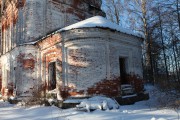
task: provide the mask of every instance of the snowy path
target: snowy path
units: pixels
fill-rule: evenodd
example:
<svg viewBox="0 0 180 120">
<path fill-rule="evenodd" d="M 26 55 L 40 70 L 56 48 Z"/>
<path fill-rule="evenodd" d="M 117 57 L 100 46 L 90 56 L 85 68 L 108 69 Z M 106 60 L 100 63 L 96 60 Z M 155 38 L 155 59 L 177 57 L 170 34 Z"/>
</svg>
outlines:
<svg viewBox="0 0 180 120">
<path fill-rule="evenodd" d="M 90 113 L 77 111 L 74 109 L 70 109 L 62 110 L 58 108 L 53 106 L 51 107 L 38 106 L 27 108 L 22 107 L 15 105 L 10 105 L 10 104 L 6 102 L 0 101 L 0 120 L 178 120 L 178 116 L 176 112 L 174 110 L 166 109 L 158 109 L 155 107 L 157 106 L 153 107 L 149 104 L 151 104 L 155 105 L 155 98 L 151 97 L 151 99 L 147 101 L 142 101 L 137 103 L 133 105 L 123 106 L 121 106 L 119 110 L 102 111 L 98 110 L 94 111 Z M 151 88 L 147 88 L 150 89 L 151 91 Z"/>
<path fill-rule="evenodd" d="M 134 105 L 125 106 L 121 106 L 120 110 L 102 111 L 99 110 L 89 113 L 77 111 L 73 109 L 62 110 L 58 108 L 53 106 L 51 107 L 45 107 L 39 106 L 28 108 L 24 108 L 12 105 L 10 105 L 1 101 L 0 102 L 0 120 L 94 120 L 92 119 L 101 120 L 178 120 L 176 111 L 164 109 L 163 110 L 159 110 L 155 109 L 151 110 L 146 106 L 146 101 L 141 102 L 137 103 Z"/>
<path fill-rule="evenodd" d="M 0 101 L 0 120 L 62 120 L 64 119 L 59 119 L 60 109 L 56 107 L 48 107 L 38 106 L 27 108 L 17 106 L 13 105 L 9 105 L 8 103 L 3 103 L 5 102 Z"/>
</svg>

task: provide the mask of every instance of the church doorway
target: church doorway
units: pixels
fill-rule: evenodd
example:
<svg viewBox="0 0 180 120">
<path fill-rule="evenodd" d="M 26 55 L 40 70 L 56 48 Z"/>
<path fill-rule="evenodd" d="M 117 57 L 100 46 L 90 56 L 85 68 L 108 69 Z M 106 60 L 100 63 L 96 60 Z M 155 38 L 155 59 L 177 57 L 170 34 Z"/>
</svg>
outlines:
<svg viewBox="0 0 180 120">
<path fill-rule="evenodd" d="M 51 62 L 50 64 L 49 62 L 48 72 L 49 76 L 48 74 L 49 78 L 48 85 L 48 90 L 52 90 L 56 89 L 56 62 Z"/>
<path fill-rule="evenodd" d="M 121 84 L 127 84 L 127 80 L 126 75 L 127 77 L 126 68 L 126 58 L 120 57 L 119 58 L 119 62 L 120 74 Z"/>
</svg>

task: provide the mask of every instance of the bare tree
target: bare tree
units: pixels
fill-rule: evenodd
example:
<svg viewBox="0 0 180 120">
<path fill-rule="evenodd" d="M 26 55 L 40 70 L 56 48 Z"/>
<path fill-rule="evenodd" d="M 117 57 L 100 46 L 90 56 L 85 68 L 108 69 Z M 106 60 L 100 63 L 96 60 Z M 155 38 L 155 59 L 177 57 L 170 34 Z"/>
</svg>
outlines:
<svg viewBox="0 0 180 120">
<path fill-rule="evenodd" d="M 121 25 L 121 20 L 122 16 L 121 16 L 123 12 L 123 5 L 121 0 L 104 0 L 104 9 L 106 12 L 107 18 L 111 20 L 113 22 L 119 25 Z"/>
<path fill-rule="evenodd" d="M 148 24 L 150 19 L 150 14 L 149 10 L 151 9 L 150 2 L 151 4 L 152 0 L 126 0 L 124 4 L 125 4 L 126 8 L 125 8 L 128 13 L 129 13 L 128 17 L 128 21 L 130 21 L 130 25 L 134 30 L 135 31 L 139 32 L 143 34 L 145 39 L 144 38 L 143 54 L 144 62 L 143 60 L 144 72 L 144 78 L 149 79 L 149 80 L 152 84 L 154 82 L 153 77 L 153 67 L 151 53 L 151 42 L 149 33 L 148 29 L 149 25 Z"/>
<path fill-rule="evenodd" d="M 180 81 L 180 30 L 180 1 L 178 0 L 104 0 L 105 6 L 105 10 L 107 14 L 107 18 L 116 23 L 120 25 L 126 21 L 127 25 L 121 25 L 123 26 L 127 26 L 131 29 L 137 32 L 144 34 L 145 39 L 144 42 L 143 52 L 144 74 L 144 78 L 149 80 L 152 83 L 158 82 L 166 80 L 167 83 L 174 79 Z"/>
</svg>

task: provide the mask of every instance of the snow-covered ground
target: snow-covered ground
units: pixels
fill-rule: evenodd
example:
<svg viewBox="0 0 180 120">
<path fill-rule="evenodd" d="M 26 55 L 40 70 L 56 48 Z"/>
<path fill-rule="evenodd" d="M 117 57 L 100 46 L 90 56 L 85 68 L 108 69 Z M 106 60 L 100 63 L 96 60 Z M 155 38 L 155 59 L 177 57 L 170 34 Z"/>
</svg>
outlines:
<svg viewBox="0 0 180 120">
<path fill-rule="evenodd" d="M 169 109 L 157 109 L 157 107 L 152 107 L 153 101 L 156 99 L 152 98 L 150 100 L 146 101 L 137 102 L 137 103 L 133 105 L 121 106 L 120 109 L 116 110 L 109 110 L 105 111 L 97 110 L 89 113 L 87 112 L 78 111 L 75 109 L 69 109 L 63 110 L 58 108 L 54 106 L 48 107 L 40 106 L 36 106 L 28 108 L 23 107 L 16 105 L 10 105 L 10 104 L 6 102 L 0 101 L 0 120 L 91 120 L 95 119 L 98 120 L 178 120 L 178 115 L 176 114 L 178 113 L 173 110 Z M 152 87 L 148 87 L 149 90 L 152 90 Z"/>
</svg>

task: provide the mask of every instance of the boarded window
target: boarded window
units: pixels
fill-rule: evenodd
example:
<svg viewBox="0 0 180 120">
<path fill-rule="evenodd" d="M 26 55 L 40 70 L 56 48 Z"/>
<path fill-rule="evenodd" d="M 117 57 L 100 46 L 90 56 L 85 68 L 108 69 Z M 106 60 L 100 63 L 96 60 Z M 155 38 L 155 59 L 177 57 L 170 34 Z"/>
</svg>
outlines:
<svg viewBox="0 0 180 120">
<path fill-rule="evenodd" d="M 23 62 L 23 67 L 26 69 L 33 69 L 35 65 L 35 61 L 32 59 L 24 59 Z"/>
</svg>

